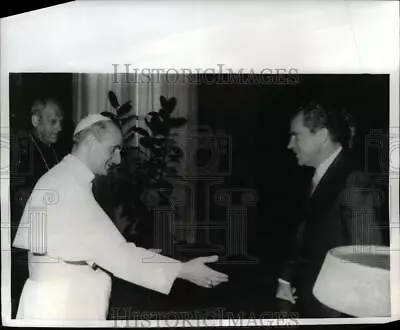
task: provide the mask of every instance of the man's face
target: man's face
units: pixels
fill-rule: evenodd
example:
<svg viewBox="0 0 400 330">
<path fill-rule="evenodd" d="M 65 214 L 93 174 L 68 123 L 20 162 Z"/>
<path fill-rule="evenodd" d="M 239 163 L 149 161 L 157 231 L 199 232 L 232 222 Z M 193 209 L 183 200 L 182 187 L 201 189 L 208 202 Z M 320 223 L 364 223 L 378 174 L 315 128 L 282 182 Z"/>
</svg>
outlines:
<svg viewBox="0 0 400 330">
<path fill-rule="evenodd" d="M 93 162 L 94 170 L 95 174 L 102 175 L 107 175 L 110 169 L 115 166 L 119 165 L 121 161 L 121 157 L 120 153 L 123 139 L 122 133 L 116 126 L 110 125 L 106 133 L 102 137 L 100 141 L 96 141 L 96 145 L 92 151 L 93 153 Z"/>
<path fill-rule="evenodd" d="M 294 117 L 291 123 L 290 134 L 290 139 L 289 143 L 287 147 L 295 153 L 297 158 L 298 164 L 301 166 L 310 166 L 317 167 L 317 159 L 321 146 L 320 137 L 319 139 L 318 133 L 313 133 L 304 125 L 303 114 L 301 113 Z"/>
<path fill-rule="evenodd" d="M 49 104 L 45 107 L 41 113 L 37 116 L 37 120 L 34 121 L 34 126 L 36 130 L 38 138 L 44 143 L 47 144 L 56 143 L 58 139 L 59 134 L 62 129 L 62 125 L 63 115 L 61 110 L 57 106 Z"/>
</svg>

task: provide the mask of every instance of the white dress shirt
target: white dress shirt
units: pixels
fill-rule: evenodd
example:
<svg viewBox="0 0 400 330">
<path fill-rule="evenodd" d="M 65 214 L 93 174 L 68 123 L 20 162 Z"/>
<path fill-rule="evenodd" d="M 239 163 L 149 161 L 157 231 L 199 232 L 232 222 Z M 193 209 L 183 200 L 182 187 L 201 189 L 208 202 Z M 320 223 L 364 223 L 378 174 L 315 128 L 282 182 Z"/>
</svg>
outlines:
<svg viewBox="0 0 400 330">
<path fill-rule="evenodd" d="M 314 192 L 317 186 L 322 178 L 323 177 L 330 166 L 334 161 L 342 150 L 342 146 L 339 146 L 334 152 L 317 167 L 315 171 L 314 175 L 312 179 L 312 193 Z"/>
<path fill-rule="evenodd" d="M 337 157 L 342 150 L 342 146 L 339 146 L 334 152 L 317 167 L 315 171 L 314 175 L 312 179 L 312 187 L 311 193 L 312 195 L 316 188 L 320 181 L 327 171 L 328 169 Z M 278 282 L 287 284 L 291 283 L 287 281 L 280 278 L 279 277 Z"/>
<path fill-rule="evenodd" d="M 28 319 L 105 319 L 111 290 L 111 280 L 108 274 L 99 268 L 95 270 L 88 265 L 95 263 L 115 276 L 130 282 L 165 294 L 169 293 L 181 267 L 181 262 L 135 246 L 135 244 L 127 242 L 96 201 L 92 193 L 93 173 L 74 155 L 69 154 L 39 180 L 27 204 L 13 243 L 14 247 L 28 250 L 29 278 L 25 284 L 18 309 L 17 318 Z M 78 263 L 85 260 L 88 264 Z"/>
</svg>

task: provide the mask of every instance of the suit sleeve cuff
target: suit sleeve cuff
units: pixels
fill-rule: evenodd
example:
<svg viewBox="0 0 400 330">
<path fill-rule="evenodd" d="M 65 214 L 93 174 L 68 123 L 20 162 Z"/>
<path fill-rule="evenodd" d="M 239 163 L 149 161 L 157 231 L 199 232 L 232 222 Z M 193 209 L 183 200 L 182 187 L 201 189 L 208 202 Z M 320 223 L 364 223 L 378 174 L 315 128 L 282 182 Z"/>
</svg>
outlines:
<svg viewBox="0 0 400 330">
<path fill-rule="evenodd" d="M 287 281 L 281 278 L 278 278 L 278 282 L 284 284 L 289 284 L 290 286 L 290 282 Z"/>
</svg>

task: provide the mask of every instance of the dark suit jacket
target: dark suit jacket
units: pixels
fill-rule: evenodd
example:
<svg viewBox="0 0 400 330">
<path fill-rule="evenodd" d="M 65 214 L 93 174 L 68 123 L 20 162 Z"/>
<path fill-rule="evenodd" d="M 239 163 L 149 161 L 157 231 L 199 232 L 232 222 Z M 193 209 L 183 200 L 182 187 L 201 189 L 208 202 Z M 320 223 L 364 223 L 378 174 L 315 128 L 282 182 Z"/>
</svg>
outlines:
<svg viewBox="0 0 400 330">
<path fill-rule="evenodd" d="M 373 181 L 367 174 L 357 170 L 355 165 L 346 151 L 341 152 L 325 173 L 314 192 L 307 200 L 302 211 L 301 221 L 289 253 L 289 257 L 282 271 L 281 278 L 290 282 L 296 287 L 299 298 L 299 304 L 305 304 L 318 316 L 317 308 L 313 303 L 318 304 L 312 294 L 312 290 L 326 255 L 329 250 L 335 247 L 346 245 L 380 245 L 383 241 L 381 232 L 378 227 L 379 223 L 379 209 L 376 197 Z"/>
</svg>

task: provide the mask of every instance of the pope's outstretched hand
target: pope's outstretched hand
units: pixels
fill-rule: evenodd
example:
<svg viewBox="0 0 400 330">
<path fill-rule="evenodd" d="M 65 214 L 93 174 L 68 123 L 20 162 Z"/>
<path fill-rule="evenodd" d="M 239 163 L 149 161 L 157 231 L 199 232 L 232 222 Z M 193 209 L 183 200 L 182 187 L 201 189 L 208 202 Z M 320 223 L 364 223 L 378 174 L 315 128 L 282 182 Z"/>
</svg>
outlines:
<svg viewBox="0 0 400 330">
<path fill-rule="evenodd" d="M 202 257 L 196 258 L 182 264 L 182 267 L 178 275 L 181 278 L 203 287 L 208 288 L 214 287 L 224 282 L 228 282 L 228 275 L 214 270 L 204 264 L 207 263 L 215 262 L 218 260 L 218 256 L 210 256 L 208 257 Z"/>
</svg>

